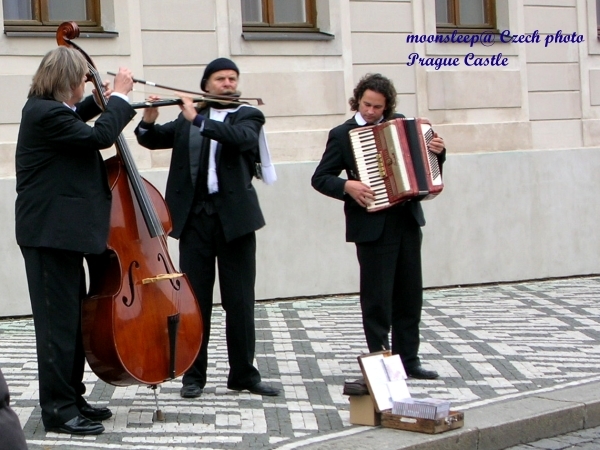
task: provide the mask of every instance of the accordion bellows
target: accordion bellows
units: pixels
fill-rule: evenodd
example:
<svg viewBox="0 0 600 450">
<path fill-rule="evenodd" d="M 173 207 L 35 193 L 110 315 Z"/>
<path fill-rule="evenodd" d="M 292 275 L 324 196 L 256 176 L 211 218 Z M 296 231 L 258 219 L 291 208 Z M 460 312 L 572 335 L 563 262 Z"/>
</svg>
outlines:
<svg viewBox="0 0 600 450">
<path fill-rule="evenodd" d="M 428 149 L 428 145 L 434 135 L 430 122 L 422 118 L 400 118 L 374 125 L 352 129 L 349 134 L 360 181 L 369 186 L 375 193 L 375 200 L 366 208 L 371 213 L 411 199 L 428 200 L 438 195 L 443 190 L 443 183 L 437 155 Z"/>
</svg>

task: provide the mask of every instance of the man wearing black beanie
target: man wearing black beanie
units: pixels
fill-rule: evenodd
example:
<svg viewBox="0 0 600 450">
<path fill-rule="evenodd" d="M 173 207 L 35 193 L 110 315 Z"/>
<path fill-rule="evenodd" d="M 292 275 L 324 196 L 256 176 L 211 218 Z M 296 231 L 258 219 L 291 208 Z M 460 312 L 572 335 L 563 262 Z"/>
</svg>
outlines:
<svg viewBox="0 0 600 450">
<path fill-rule="evenodd" d="M 239 79 L 239 70 L 236 64 L 231 60 L 227 58 L 222 57 L 214 60 L 207 65 L 204 72 L 201 82 L 200 87 L 204 92 L 208 92 L 206 88 L 206 84 L 211 75 L 216 72 L 223 70 L 230 70 L 235 71 Z M 222 95 L 228 95 L 227 93 Z"/>
<path fill-rule="evenodd" d="M 188 98 L 182 98 L 182 112 L 176 120 L 162 125 L 155 124 L 158 114 L 158 108 L 147 108 L 135 132 L 139 143 L 150 149 L 174 148 L 166 187 L 166 200 L 172 217 L 173 229 L 170 236 L 179 240 L 180 268 L 189 278 L 200 306 L 204 325 L 204 332 L 200 352 L 192 367 L 185 373 L 180 395 L 187 399 L 201 396 L 206 383 L 208 360 L 208 350 L 215 278 L 215 260 L 218 266 L 221 302 L 226 314 L 225 324 L 229 366 L 227 388 L 238 391 L 247 390 L 254 394 L 276 396 L 279 390 L 261 381 L 260 373 L 253 364 L 255 351 L 254 294 L 256 267 L 256 246 L 255 231 L 265 225 L 255 189 L 251 183 L 259 156 L 259 139 L 265 119 L 261 111 L 253 107 L 228 102 L 208 101 L 197 106 Z M 238 66 L 228 58 L 218 58 L 207 65 L 200 83 L 201 89 L 211 95 L 236 96 L 239 74 Z"/>
</svg>

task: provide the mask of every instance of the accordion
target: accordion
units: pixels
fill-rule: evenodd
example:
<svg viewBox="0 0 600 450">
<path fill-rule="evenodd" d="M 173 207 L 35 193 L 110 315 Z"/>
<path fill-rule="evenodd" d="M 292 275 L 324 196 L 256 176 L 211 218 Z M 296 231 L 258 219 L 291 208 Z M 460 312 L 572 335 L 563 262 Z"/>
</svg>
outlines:
<svg viewBox="0 0 600 450">
<path fill-rule="evenodd" d="M 430 122 L 426 119 L 418 118 L 399 118 L 375 125 L 352 129 L 349 134 L 360 181 L 369 186 L 375 193 L 375 201 L 368 205 L 367 211 L 372 212 L 387 208 L 410 199 L 426 200 L 434 198 L 443 190 L 443 183 L 437 155 L 428 149 L 428 145 L 434 135 Z"/>
</svg>

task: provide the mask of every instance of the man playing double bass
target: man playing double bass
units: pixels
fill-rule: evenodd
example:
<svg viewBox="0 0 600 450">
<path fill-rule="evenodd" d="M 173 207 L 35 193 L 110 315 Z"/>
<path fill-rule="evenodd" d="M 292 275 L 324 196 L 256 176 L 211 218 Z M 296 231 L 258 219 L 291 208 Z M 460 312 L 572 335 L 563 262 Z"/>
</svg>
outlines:
<svg viewBox="0 0 600 450">
<path fill-rule="evenodd" d="M 111 147 L 135 114 L 126 97 L 133 87 L 132 73 L 127 69 L 121 68 L 115 78 L 113 90 L 106 90 L 104 94 L 108 99 L 106 108 L 103 112 L 91 96 L 83 100 L 88 65 L 78 50 L 60 46 L 46 54 L 33 78 L 27 101 L 23 109 L 16 151 L 16 237 L 24 258 L 35 329 L 42 421 L 47 431 L 83 435 L 101 434 L 105 427 L 99 422 L 112 416 L 110 409 L 91 407 L 84 398 L 85 388 L 83 381 L 85 356 L 81 336 L 81 301 L 86 292 L 83 264 L 85 254 L 100 254 L 106 250 L 111 206 L 111 195 L 104 162 L 99 150 Z M 93 127 L 84 123 L 98 115 Z"/>
</svg>

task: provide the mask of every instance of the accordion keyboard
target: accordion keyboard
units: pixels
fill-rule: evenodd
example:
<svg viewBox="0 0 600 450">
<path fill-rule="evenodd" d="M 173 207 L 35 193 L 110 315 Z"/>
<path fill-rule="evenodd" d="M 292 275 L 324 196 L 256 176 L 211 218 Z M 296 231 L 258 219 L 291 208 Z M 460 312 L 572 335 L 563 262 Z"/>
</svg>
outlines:
<svg viewBox="0 0 600 450">
<path fill-rule="evenodd" d="M 389 203 L 389 199 L 384 180 L 380 175 L 379 160 L 374 133 L 372 129 L 360 129 L 350 134 L 351 143 L 355 153 L 355 160 L 357 167 L 359 179 L 375 193 L 375 199 L 371 207 L 380 207 Z"/>
</svg>

